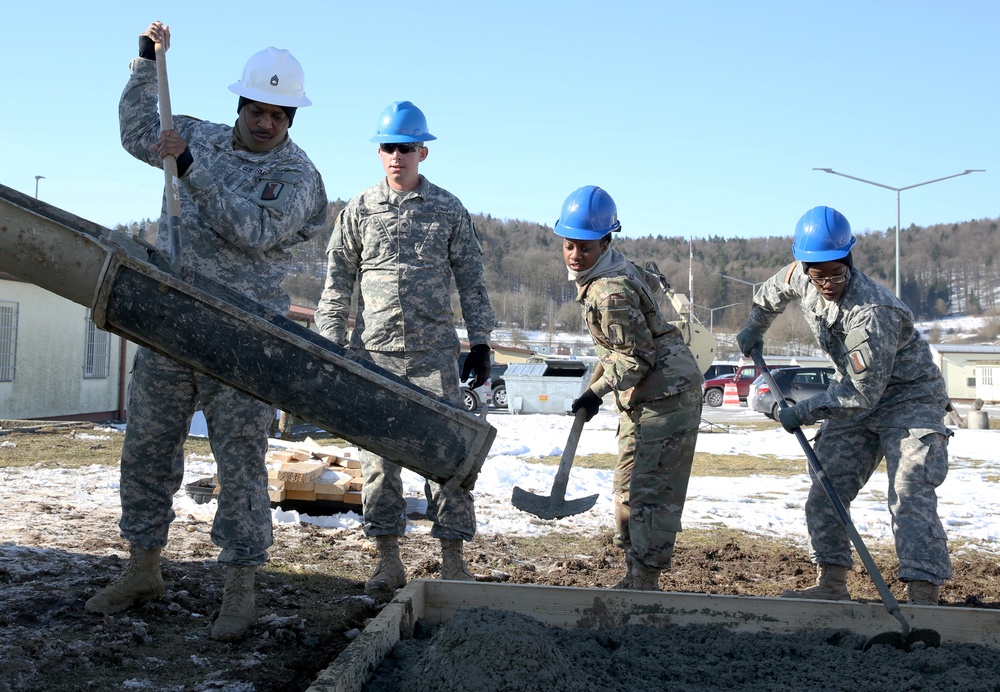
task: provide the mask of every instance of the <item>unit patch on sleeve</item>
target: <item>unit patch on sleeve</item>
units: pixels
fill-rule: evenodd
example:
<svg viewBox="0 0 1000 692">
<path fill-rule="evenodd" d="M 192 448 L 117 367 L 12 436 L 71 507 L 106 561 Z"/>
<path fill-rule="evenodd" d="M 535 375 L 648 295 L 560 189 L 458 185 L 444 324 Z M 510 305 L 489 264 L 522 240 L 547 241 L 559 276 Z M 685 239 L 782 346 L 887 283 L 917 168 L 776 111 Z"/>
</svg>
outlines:
<svg viewBox="0 0 1000 692">
<path fill-rule="evenodd" d="M 271 181 L 265 183 L 261 196 L 261 201 L 272 201 L 277 199 L 284 185 L 283 183 L 277 182 L 269 182 Z"/>
<path fill-rule="evenodd" d="M 850 367 L 850 376 L 854 379 L 860 380 L 866 376 L 872 363 L 872 353 L 868 331 L 863 326 L 850 330 L 845 339 L 845 346 L 847 350 L 847 360 Z"/>
</svg>

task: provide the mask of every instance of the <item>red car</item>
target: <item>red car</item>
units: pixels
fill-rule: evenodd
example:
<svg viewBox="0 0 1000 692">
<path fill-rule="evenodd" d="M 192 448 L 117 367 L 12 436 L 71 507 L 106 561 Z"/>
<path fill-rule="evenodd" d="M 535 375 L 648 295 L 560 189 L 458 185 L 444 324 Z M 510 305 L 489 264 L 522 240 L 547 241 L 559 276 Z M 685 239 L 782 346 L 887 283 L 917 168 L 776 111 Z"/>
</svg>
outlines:
<svg viewBox="0 0 1000 692">
<path fill-rule="evenodd" d="M 714 407 L 721 406 L 724 398 L 725 386 L 730 383 L 735 383 L 741 402 L 745 402 L 749 394 L 750 385 L 762 372 L 754 364 L 740 367 L 735 374 L 723 376 L 705 381 L 703 385 L 703 400 L 706 405 Z"/>
</svg>

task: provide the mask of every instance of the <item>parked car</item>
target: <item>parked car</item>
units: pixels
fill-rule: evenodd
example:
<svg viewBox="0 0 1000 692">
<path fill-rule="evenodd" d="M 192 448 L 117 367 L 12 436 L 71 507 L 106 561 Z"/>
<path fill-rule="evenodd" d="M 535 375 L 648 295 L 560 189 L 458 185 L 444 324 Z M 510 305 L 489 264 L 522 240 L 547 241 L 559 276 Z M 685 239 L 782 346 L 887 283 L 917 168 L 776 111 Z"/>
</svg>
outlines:
<svg viewBox="0 0 1000 692">
<path fill-rule="evenodd" d="M 771 370 L 772 376 L 789 406 L 822 393 L 837 379 L 837 371 L 832 367 L 786 367 Z M 774 394 L 762 376 L 751 385 L 752 393 L 748 400 L 749 407 L 776 420 L 779 406 Z"/>
<path fill-rule="evenodd" d="M 739 363 L 715 361 L 711 364 L 704 374 L 705 381 L 718 378 L 727 375 L 735 375 L 739 367 Z"/>
<path fill-rule="evenodd" d="M 707 406 L 717 407 L 722 405 L 724 397 L 725 386 L 730 383 L 735 383 L 741 402 L 746 401 L 751 385 L 760 374 L 760 370 L 754 365 L 740 367 L 735 374 L 722 376 L 710 380 L 706 380 L 703 385 L 703 401 Z"/>
<path fill-rule="evenodd" d="M 493 406 L 497 408 L 507 408 L 508 405 L 506 385 L 503 376 L 507 369 L 507 364 L 503 363 L 494 363 L 491 368 L 490 384 L 491 388 Z"/>
</svg>

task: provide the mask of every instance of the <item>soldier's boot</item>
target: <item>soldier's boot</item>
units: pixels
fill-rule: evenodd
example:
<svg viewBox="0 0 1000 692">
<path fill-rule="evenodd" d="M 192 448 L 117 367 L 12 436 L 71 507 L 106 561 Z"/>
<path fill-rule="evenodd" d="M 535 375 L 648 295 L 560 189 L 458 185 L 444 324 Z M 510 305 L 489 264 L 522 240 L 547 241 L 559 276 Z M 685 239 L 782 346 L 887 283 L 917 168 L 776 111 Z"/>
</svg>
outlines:
<svg viewBox="0 0 1000 692">
<path fill-rule="evenodd" d="M 632 589 L 632 582 L 633 578 L 632 571 L 633 560 L 626 550 L 625 557 L 625 575 L 611 588 L 616 589 Z"/>
<path fill-rule="evenodd" d="M 939 605 L 939 586 L 930 582 L 921 580 L 915 580 L 907 583 L 907 591 L 909 603 L 920 605 Z"/>
<path fill-rule="evenodd" d="M 211 638 L 220 641 L 234 641 L 244 636 L 251 625 L 256 621 L 257 615 L 254 592 L 256 566 L 228 566 L 222 603 L 218 616 L 211 630 Z"/>
<path fill-rule="evenodd" d="M 659 591 L 659 578 L 661 573 L 661 569 L 647 567 L 635 560 L 631 560 L 629 571 L 625 578 L 617 585 L 613 588 L 620 589 L 625 589 L 649 591 Z"/>
<path fill-rule="evenodd" d="M 847 569 L 841 565 L 818 565 L 816 585 L 802 590 L 786 590 L 781 593 L 781 598 L 798 598 L 828 600 L 850 600 L 850 595 L 846 587 Z"/>
<path fill-rule="evenodd" d="M 365 583 L 365 594 L 373 598 L 391 598 L 395 590 L 405 585 L 406 581 L 405 568 L 400 558 L 398 542 L 398 536 L 392 535 L 376 536 L 376 546 L 378 561 L 373 576 Z"/>
<path fill-rule="evenodd" d="M 124 573 L 107 587 L 88 600 L 85 605 L 86 610 L 93 613 L 112 614 L 120 612 L 139 604 L 162 596 L 164 592 L 164 585 L 159 566 L 161 549 L 147 550 L 131 545 L 129 562 Z"/>
<path fill-rule="evenodd" d="M 441 578 L 447 580 L 475 581 L 475 578 L 466 565 L 463 554 L 463 545 L 464 541 L 461 539 L 441 539 L 442 555 Z"/>
</svg>

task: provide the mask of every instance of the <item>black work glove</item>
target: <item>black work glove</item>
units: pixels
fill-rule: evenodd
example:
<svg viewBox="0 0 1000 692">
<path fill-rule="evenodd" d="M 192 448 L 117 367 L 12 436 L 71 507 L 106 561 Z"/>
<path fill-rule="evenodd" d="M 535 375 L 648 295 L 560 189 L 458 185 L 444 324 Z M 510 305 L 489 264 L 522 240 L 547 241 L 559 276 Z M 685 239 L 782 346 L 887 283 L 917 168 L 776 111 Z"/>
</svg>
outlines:
<svg viewBox="0 0 1000 692">
<path fill-rule="evenodd" d="M 737 336 L 737 342 L 742 354 L 749 357 L 753 349 L 755 348 L 762 352 L 764 344 L 763 335 L 749 328 L 744 328 Z"/>
<path fill-rule="evenodd" d="M 571 410 L 574 415 L 578 410 L 582 408 L 586 410 L 587 414 L 585 421 L 589 422 L 598 412 L 602 401 L 589 387 L 584 393 L 571 404 Z"/>
<path fill-rule="evenodd" d="M 480 344 L 472 347 L 469 354 L 466 358 L 461 374 L 461 382 L 467 381 L 473 372 L 475 375 L 475 379 L 471 386 L 474 389 L 479 387 L 486 383 L 489 378 L 491 366 L 490 353 L 490 347 L 484 344 Z"/>
<path fill-rule="evenodd" d="M 789 433 L 793 433 L 802 426 L 802 422 L 797 412 L 795 407 L 785 407 L 779 409 L 778 413 L 779 421 L 784 429 Z"/>
<path fill-rule="evenodd" d="M 192 154 L 189 147 L 186 147 L 180 156 L 176 160 L 178 177 L 183 177 L 190 166 L 194 161 Z"/>
<path fill-rule="evenodd" d="M 143 35 L 139 37 L 139 57 L 146 59 L 156 61 L 155 44 L 153 40 L 147 36 Z"/>
</svg>

